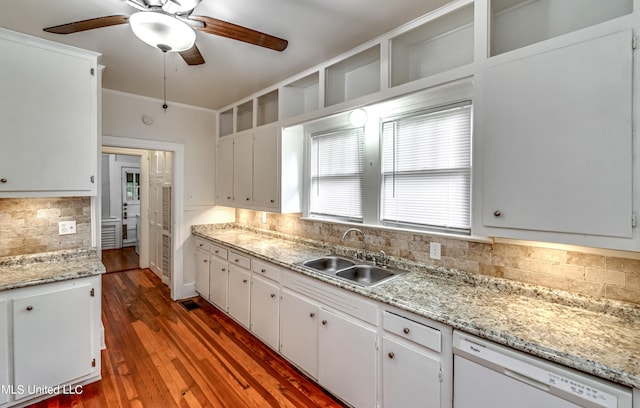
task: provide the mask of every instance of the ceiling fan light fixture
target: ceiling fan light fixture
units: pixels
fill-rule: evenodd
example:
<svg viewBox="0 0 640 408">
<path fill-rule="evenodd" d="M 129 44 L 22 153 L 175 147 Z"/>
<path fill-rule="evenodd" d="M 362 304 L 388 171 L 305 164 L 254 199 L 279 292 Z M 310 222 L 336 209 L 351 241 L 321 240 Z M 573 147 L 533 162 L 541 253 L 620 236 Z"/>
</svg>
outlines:
<svg viewBox="0 0 640 408">
<path fill-rule="evenodd" d="M 165 52 L 181 52 L 191 49 L 195 43 L 196 33 L 188 24 L 169 15 L 153 11 L 140 11 L 133 14 L 129 17 L 129 22 L 133 32 L 140 40 L 151 46 L 159 49 Z"/>
</svg>

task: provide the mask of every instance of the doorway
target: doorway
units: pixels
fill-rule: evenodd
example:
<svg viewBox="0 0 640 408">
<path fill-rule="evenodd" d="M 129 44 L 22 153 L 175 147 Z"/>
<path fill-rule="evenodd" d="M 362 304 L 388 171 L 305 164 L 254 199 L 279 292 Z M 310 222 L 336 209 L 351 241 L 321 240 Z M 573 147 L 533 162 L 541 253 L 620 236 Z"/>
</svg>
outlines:
<svg viewBox="0 0 640 408">
<path fill-rule="evenodd" d="M 139 267 L 151 269 L 166 285 L 170 285 L 173 267 L 172 262 L 174 257 L 172 252 L 173 242 L 172 228 L 173 222 L 172 200 L 173 174 L 173 152 L 129 148 L 103 147 L 102 180 L 102 239 L 104 265 L 113 264 L 116 270 L 134 269 Z M 120 235 L 120 245 L 110 249 L 108 236 L 115 229 Z M 133 259 L 139 255 L 138 264 L 131 268 Z M 115 178 L 115 174 L 119 174 L 119 183 L 112 182 Z M 117 228 L 110 227 L 113 223 Z"/>
</svg>

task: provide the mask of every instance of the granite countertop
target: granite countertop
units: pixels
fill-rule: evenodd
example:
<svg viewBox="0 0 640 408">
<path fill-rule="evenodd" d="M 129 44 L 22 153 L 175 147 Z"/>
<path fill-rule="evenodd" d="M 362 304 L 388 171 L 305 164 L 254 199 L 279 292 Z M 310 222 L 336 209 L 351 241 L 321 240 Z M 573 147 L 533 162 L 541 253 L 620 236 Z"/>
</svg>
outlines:
<svg viewBox="0 0 640 408">
<path fill-rule="evenodd" d="M 193 234 L 213 241 L 370 298 L 451 326 L 457 329 L 626 386 L 640 388 L 640 307 L 620 302 L 596 299 L 543 287 L 465 273 L 392 258 L 394 266 L 411 271 L 378 286 L 364 287 L 303 268 L 296 263 L 314 257 L 344 250 L 318 242 L 308 241 L 298 237 L 237 227 L 234 223 L 217 225 L 199 225 L 191 227 Z"/>
<path fill-rule="evenodd" d="M 105 268 L 98 257 L 95 248 L 81 248 L 77 249 L 56 251 L 36 254 L 5 257 L 0 258 L 0 291 L 14 289 L 47 283 L 85 277 L 105 273 Z"/>
</svg>

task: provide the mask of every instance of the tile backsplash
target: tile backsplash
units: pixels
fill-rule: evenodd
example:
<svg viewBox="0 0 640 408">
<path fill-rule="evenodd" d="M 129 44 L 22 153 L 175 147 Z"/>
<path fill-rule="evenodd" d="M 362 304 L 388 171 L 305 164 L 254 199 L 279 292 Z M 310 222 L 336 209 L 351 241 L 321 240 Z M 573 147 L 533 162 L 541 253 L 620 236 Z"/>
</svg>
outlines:
<svg viewBox="0 0 640 408">
<path fill-rule="evenodd" d="M 59 197 L 55 198 L 0 198 L 0 256 L 8 256 L 28 254 L 66 249 L 72 249 L 91 246 L 91 199 L 87 197 Z M 64 235 L 58 235 L 58 221 L 76 221 L 76 234 Z"/>
<path fill-rule="evenodd" d="M 375 252 L 383 250 L 389 255 L 474 273 L 514 280 L 601 298 L 625 301 L 640 304 L 640 260 L 625 256 L 624 252 L 611 252 L 616 255 L 601 255 L 586 247 L 578 250 L 557 249 L 508 243 L 492 243 L 409 232 L 366 227 L 360 227 L 367 237 L 367 250 Z M 238 209 L 236 213 L 236 222 L 240 224 L 299 236 L 328 243 L 361 248 L 361 242 L 353 235 L 346 242 L 342 242 L 342 235 L 349 226 L 299 218 L 300 214 L 267 214 L 266 225 L 261 222 L 262 212 Z M 441 243 L 441 260 L 434 260 L 429 258 L 429 242 Z"/>
</svg>

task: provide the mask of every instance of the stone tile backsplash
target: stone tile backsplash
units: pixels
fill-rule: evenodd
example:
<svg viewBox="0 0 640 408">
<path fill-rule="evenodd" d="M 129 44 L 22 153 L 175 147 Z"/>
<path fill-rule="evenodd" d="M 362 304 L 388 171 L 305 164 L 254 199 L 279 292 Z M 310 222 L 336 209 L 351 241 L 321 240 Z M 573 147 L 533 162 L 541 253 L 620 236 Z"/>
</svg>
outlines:
<svg viewBox="0 0 640 408">
<path fill-rule="evenodd" d="M 0 256 L 10 256 L 86 247 L 91 247 L 91 201 L 89 197 L 60 197 L 56 198 L 0 198 Z M 77 233 L 68 235 L 58 235 L 58 222 L 75 220 Z"/>
<path fill-rule="evenodd" d="M 360 227 L 367 236 L 367 250 L 375 252 L 383 250 L 389 255 L 474 273 L 503 278 L 596 297 L 630 302 L 640 304 L 640 259 L 624 258 L 624 252 L 616 252 L 615 256 L 592 253 L 587 247 L 583 251 L 546 248 L 506 243 L 489 243 L 417 233 L 365 227 Z M 340 238 L 348 226 L 319 221 L 301 219 L 299 214 L 277 214 L 267 213 L 267 224 L 261 222 L 262 212 L 237 209 L 235 222 L 247 226 L 285 233 L 334 244 L 362 248 L 358 238 L 351 236 L 345 243 Z M 441 246 L 441 261 L 432 260 L 429 256 L 429 242 L 439 242 Z"/>
</svg>

